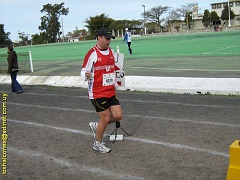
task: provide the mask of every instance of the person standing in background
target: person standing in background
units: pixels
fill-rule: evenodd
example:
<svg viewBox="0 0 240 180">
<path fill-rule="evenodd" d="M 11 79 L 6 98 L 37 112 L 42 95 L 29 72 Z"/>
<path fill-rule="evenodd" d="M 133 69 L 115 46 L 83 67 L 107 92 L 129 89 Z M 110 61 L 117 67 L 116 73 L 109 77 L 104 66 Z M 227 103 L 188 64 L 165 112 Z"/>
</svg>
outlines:
<svg viewBox="0 0 240 180">
<path fill-rule="evenodd" d="M 18 95 L 19 93 L 23 92 L 23 88 L 22 87 L 17 80 L 17 72 L 19 71 L 17 54 L 13 49 L 13 46 L 11 45 L 9 46 L 8 47 L 8 52 L 7 50 L 8 55 L 7 59 L 8 63 L 8 69 L 7 73 L 11 75 L 11 86 L 12 92 L 17 92 Z"/>
<path fill-rule="evenodd" d="M 132 54 L 131 43 L 131 32 L 127 30 L 129 29 L 127 28 L 125 29 L 124 40 L 122 41 L 126 42 L 128 49 L 128 54 L 131 55 Z"/>
</svg>

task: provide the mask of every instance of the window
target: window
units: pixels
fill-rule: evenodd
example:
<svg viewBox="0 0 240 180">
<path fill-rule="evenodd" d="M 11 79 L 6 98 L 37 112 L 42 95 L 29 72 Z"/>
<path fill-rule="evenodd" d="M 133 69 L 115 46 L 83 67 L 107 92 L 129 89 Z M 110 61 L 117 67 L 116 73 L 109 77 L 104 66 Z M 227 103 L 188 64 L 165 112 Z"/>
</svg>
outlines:
<svg viewBox="0 0 240 180">
<path fill-rule="evenodd" d="M 235 2 L 236 7 L 237 6 L 240 6 L 240 2 Z"/>
<path fill-rule="evenodd" d="M 217 8 L 221 8 L 222 6 L 222 4 L 217 4 Z"/>
<path fill-rule="evenodd" d="M 187 24 L 182 24 L 182 29 L 187 29 Z M 193 24 L 190 24 L 190 29 L 193 28 Z"/>
<path fill-rule="evenodd" d="M 212 9 L 216 9 L 216 5 L 214 5 L 216 4 L 212 5 Z"/>
<path fill-rule="evenodd" d="M 233 7 L 233 3 L 231 3 L 233 2 L 229 3 L 229 7 Z"/>
<path fill-rule="evenodd" d="M 187 29 L 187 28 L 186 24 L 182 24 L 182 29 Z"/>
<path fill-rule="evenodd" d="M 221 21 L 214 21 L 209 24 L 213 25 L 221 25 Z"/>
</svg>

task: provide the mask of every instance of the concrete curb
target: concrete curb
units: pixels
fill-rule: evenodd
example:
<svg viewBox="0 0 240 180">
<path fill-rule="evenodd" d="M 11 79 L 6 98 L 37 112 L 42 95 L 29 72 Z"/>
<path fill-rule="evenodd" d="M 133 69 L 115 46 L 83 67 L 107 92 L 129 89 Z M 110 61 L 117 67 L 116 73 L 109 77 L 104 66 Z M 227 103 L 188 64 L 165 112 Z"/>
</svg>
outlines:
<svg viewBox="0 0 240 180">
<path fill-rule="evenodd" d="M 162 77 L 140 76 L 125 76 L 125 87 L 119 87 L 118 90 L 142 91 L 157 92 L 171 93 L 182 94 L 196 94 L 231 95 L 240 95 L 240 78 L 203 78 L 181 77 Z M 87 88 L 87 82 L 82 81 L 81 76 L 33 76 L 19 75 L 17 79 L 23 85 L 42 85 L 53 86 L 72 87 L 76 87 Z M 9 75 L 0 75 L 0 84 L 10 84 L 11 80 Z"/>
</svg>

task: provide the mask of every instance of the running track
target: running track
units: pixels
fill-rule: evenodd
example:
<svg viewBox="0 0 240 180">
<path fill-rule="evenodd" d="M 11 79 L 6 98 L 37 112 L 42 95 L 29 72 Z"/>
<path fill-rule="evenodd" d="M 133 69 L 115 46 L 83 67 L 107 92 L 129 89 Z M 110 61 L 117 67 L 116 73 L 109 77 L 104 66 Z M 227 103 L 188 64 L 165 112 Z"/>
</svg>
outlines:
<svg viewBox="0 0 240 180">
<path fill-rule="evenodd" d="M 240 125 L 239 121 L 240 113 L 240 97 L 222 96 L 184 95 L 139 92 L 119 91 L 118 95 L 124 112 L 124 118 L 121 123 L 122 128 L 134 136 L 127 137 L 121 130 L 117 131 L 124 134 L 124 140 L 111 143 L 105 136 L 106 146 L 112 148 L 112 152 L 108 154 L 101 154 L 92 150 L 93 135 L 87 125 L 98 118 L 86 96 L 86 89 L 57 87 L 31 86 L 24 86 L 25 91 L 21 94 L 9 93 L 10 85 L 1 85 L 0 93 L 8 93 L 7 104 L 7 111 L 8 155 L 7 159 L 8 175 L 2 179 L 69 179 L 73 180 L 102 179 L 106 180 L 119 179 L 144 179 L 148 180 L 197 179 L 208 179 L 225 180 L 229 163 L 229 147 L 234 140 L 239 139 Z M 115 125 L 110 125 L 106 131 L 109 135 L 113 130 Z"/>
</svg>

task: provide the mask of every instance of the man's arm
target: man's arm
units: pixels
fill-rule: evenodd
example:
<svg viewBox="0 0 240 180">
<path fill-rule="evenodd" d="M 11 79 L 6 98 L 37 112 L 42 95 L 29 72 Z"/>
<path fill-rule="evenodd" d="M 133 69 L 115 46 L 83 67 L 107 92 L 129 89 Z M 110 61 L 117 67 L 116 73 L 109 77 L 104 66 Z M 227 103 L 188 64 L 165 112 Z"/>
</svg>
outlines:
<svg viewBox="0 0 240 180">
<path fill-rule="evenodd" d="M 96 58 L 95 57 L 95 52 L 92 48 L 90 51 L 89 50 L 84 59 L 84 60 L 81 72 L 80 73 L 81 78 L 85 81 L 87 81 L 88 78 L 90 78 L 90 73 Z"/>
<path fill-rule="evenodd" d="M 124 36 L 124 40 L 122 41 L 127 42 L 127 33 L 125 33 Z"/>
</svg>

